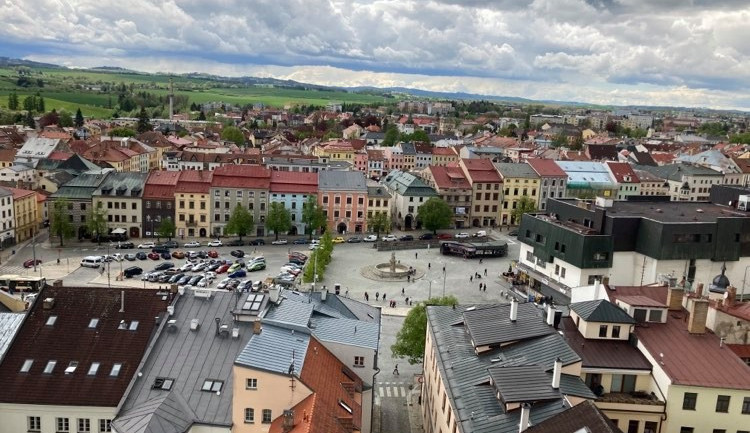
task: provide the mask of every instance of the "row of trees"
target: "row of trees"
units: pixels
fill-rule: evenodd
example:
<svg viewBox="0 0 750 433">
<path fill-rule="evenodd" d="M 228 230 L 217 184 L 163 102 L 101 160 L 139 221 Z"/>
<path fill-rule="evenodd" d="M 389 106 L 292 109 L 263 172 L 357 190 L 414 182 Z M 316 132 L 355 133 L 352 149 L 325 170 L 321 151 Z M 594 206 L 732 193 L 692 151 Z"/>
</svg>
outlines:
<svg viewBox="0 0 750 433">
<path fill-rule="evenodd" d="M 18 96 L 15 92 L 11 92 L 8 97 L 8 108 L 15 111 L 21 109 L 28 111 L 45 112 L 45 102 L 43 97 L 39 93 L 25 97 L 21 103 Z"/>
<path fill-rule="evenodd" d="M 323 276 L 325 272 L 326 266 L 330 263 L 334 246 L 333 239 L 330 231 L 326 231 L 321 238 L 319 246 L 313 252 L 310 256 L 307 264 L 304 269 L 303 276 L 303 283 L 312 283 L 323 280 Z"/>
</svg>

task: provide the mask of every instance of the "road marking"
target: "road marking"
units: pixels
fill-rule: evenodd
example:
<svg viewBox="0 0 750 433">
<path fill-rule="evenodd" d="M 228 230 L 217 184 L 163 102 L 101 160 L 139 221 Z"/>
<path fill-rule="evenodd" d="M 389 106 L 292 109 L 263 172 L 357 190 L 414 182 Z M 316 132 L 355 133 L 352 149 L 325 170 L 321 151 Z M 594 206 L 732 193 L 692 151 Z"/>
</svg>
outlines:
<svg viewBox="0 0 750 433">
<path fill-rule="evenodd" d="M 399 388 L 401 392 L 401 397 L 406 397 L 406 392 L 405 387 L 401 386 L 403 387 L 399 387 Z"/>
<path fill-rule="evenodd" d="M 386 387 L 386 393 L 387 397 L 391 397 L 391 387 Z"/>
<path fill-rule="evenodd" d="M 379 396 L 380 397 L 384 397 L 384 387 L 379 387 L 379 392 L 378 390 Z"/>
<path fill-rule="evenodd" d="M 509 239 L 506 242 L 510 245 L 514 245 L 517 243 Z"/>
</svg>

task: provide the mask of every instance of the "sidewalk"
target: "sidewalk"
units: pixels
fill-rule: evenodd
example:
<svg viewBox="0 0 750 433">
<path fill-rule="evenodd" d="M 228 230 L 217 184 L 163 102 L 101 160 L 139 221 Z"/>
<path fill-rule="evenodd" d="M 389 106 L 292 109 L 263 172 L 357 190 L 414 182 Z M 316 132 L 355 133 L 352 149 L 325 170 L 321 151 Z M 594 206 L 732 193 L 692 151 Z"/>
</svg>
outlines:
<svg viewBox="0 0 750 433">
<path fill-rule="evenodd" d="M 415 375 L 414 380 L 414 384 L 407 397 L 407 407 L 409 414 L 410 429 L 411 433 L 424 433 L 423 421 L 422 417 L 421 406 L 419 403 L 419 398 L 421 391 L 421 384 L 418 379 L 422 377 L 421 375 Z"/>
</svg>

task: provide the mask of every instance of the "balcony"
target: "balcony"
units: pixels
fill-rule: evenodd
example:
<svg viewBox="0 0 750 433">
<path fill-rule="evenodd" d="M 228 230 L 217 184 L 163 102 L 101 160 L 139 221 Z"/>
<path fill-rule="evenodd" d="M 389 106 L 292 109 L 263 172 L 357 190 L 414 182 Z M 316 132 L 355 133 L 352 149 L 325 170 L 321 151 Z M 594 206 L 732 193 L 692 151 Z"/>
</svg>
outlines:
<svg viewBox="0 0 750 433">
<path fill-rule="evenodd" d="M 196 227 L 197 225 L 197 221 L 191 220 L 188 221 L 184 224 L 188 227 Z"/>
<path fill-rule="evenodd" d="M 613 393 L 604 393 L 595 400 L 597 407 L 603 410 L 635 410 L 640 412 L 655 413 L 664 413 L 665 409 L 665 402 L 658 399 L 655 395 L 647 393 L 643 391 L 633 391 L 635 392 Z"/>
</svg>

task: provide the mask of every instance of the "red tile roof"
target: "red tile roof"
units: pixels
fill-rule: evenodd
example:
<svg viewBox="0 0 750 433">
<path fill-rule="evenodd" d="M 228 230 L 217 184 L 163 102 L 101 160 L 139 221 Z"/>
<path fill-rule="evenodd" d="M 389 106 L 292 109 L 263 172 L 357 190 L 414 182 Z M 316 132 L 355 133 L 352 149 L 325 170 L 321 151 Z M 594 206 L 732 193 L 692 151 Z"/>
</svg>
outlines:
<svg viewBox="0 0 750 433">
<path fill-rule="evenodd" d="M 525 160 L 539 176 L 544 177 L 566 177 L 567 179 L 567 174 L 560 168 L 554 160 L 534 158 L 529 158 Z"/>
<path fill-rule="evenodd" d="M 16 200 L 35 194 L 36 193 L 32 190 L 21 189 L 12 187 L 4 187 L 7 189 L 11 191 L 13 195 L 13 199 Z"/>
<path fill-rule="evenodd" d="M 456 156 L 456 153 L 452 147 L 436 147 L 432 148 L 432 155 L 452 156 Z"/>
<path fill-rule="evenodd" d="M 212 185 L 213 171 L 201 170 L 186 170 L 179 172 L 180 176 L 175 189 L 175 193 L 195 193 L 208 194 Z"/>
<path fill-rule="evenodd" d="M 14 161 L 16 154 L 16 149 L 0 149 L 0 161 L 3 161 L 10 162 Z M 51 153 L 55 153 L 54 151 Z"/>
<path fill-rule="evenodd" d="M 291 172 L 285 171 L 273 171 L 271 176 L 270 191 L 274 193 L 294 193 L 313 194 L 317 193 L 318 185 L 318 173 Z"/>
<path fill-rule="evenodd" d="M 150 173 L 145 184 L 142 199 L 173 199 L 177 183 L 180 177 L 180 171 L 161 171 L 157 170 Z"/>
<path fill-rule="evenodd" d="M 685 309 L 676 312 L 668 311 L 666 323 L 650 323 L 646 326 L 636 326 L 635 334 L 646 349 L 660 364 L 660 368 L 669 376 L 673 384 L 678 385 L 710 387 L 750 390 L 750 368 L 733 351 L 721 348 L 719 338 L 709 330 L 702 334 L 690 334 L 687 329 L 687 318 L 689 314 Z M 617 286 L 614 291 L 611 286 L 607 286 L 606 292 L 612 302 L 623 296 L 645 296 L 666 305 L 668 287 L 659 286 Z"/>
<path fill-rule="evenodd" d="M 672 162 L 676 157 L 674 154 L 668 153 L 656 152 L 652 152 L 651 157 L 655 162 L 667 164 Z"/>
<path fill-rule="evenodd" d="M 154 318 L 169 305 L 153 290 L 92 287 L 47 287 L 42 290 L 23 323 L 0 365 L 0 402 L 22 404 L 99 406 L 116 407 L 137 369 L 156 325 Z M 136 330 L 118 329 L 121 322 L 128 324 L 138 321 Z M 49 360 L 57 361 L 51 374 L 42 373 Z M 110 373 L 115 363 L 122 363 L 120 374 L 113 378 Z M 19 372 L 26 360 L 34 360 L 28 373 Z M 101 363 L 95 375 L 87 375 L 93 362 Z M 55 299 L 52 309 L 43 309 L 45 298 Z M 79 364 L 73 373 L 64 373 L 73 360 Z M 89 321 L 95 318 L 99 320 L 95 329 L 89 328 Z M 51 316 L 58 316 L 53 325 L 45 325 Z M 124 292 L 124 312 L 119 312 L 121 308 L 121 291 Z"/>
<path fill-rule="evenodd" d="M 436 185 L 440 189 L 471 189 L 471 186 L 460 167 L 434 166 L 428 166 Z"/>
<path fill-rule="evenodd" d="M 606 163 L 618 183 L 640 183 L 640 180 L 637 175 L 634 171 L 631 165 L 625 162 L 617 162 L 607 161 Z M 630 180 L 626 182 L 625 177 L 630 175 Z"/>
<path fill-rule="evenodd" d="M 48 157 L 48 159 L 53 160 L 65 161 L 72 157 L 75 153 L 70 152 L 56 151 L 52 151 Z"/>
<path fill-rule="evenodd" d="M 463 159 L 461 160 L 465 168 L 464 172 L 467 176 L 471 183 L 503 183 L 500 176 L 493 164 L 489 159 L 479 158 L 477 159 Z"/>
<path fill-rule="evenodd" d="M 235 165 L 232 164 L 219 167 L 213 171 L 213 176 L 212 187 L 229 188 L 266 189 L 270 188 L 271 171 L 259 165 L 251 165 L 245 164 Z"/>
</svg>

